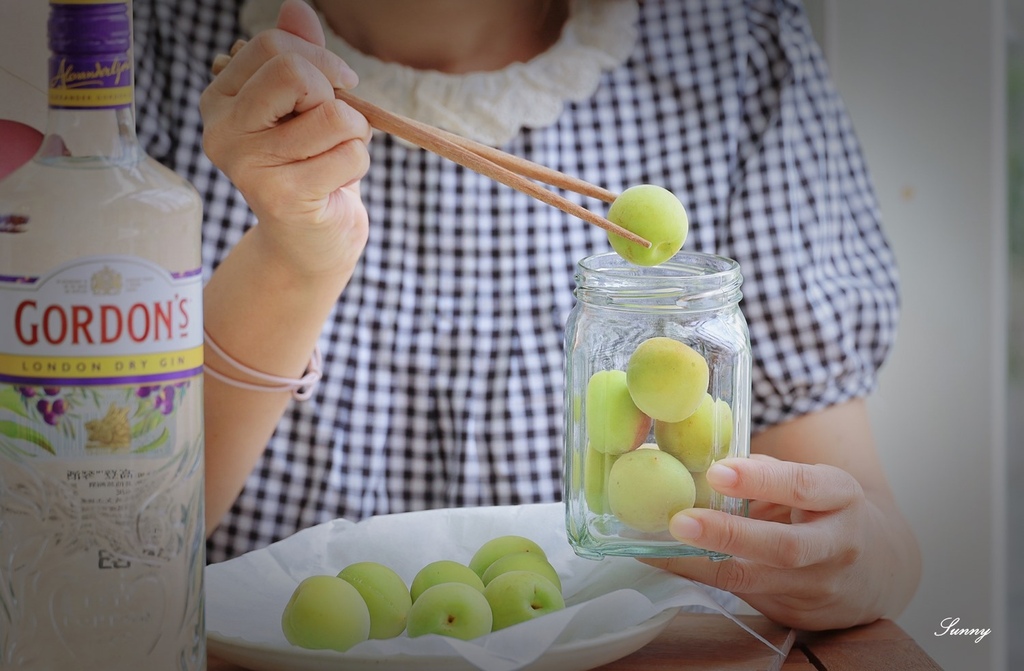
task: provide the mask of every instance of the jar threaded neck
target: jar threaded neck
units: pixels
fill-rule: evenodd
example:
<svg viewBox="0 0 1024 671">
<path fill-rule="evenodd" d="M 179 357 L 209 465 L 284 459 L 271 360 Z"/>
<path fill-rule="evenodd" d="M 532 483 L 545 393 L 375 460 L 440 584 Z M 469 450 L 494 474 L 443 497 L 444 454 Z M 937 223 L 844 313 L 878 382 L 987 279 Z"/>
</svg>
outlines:
<svg viewBox="0 0 1024 671">
<path fill-rule="evenodd" d="M 575 294 L 578 300 L 591 304 L 623 309 L 676 309 L 689 311 L 721 308 L 738 303 L 741 299 L 742 276 L 737 262 L 726 257 L 700 252 L 681 252 L 659 266 L 640 266 L 630 263 L 614 252 L 585 257 L 577 265 Z"/>
</svg>

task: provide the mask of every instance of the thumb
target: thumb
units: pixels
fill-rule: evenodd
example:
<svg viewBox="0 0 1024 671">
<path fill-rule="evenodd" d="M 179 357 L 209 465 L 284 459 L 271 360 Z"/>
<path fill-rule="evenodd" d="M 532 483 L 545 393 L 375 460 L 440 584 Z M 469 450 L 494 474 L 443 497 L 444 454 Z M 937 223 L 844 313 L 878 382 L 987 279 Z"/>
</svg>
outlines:
<svg viewBox="0 0 1024 671">
<path fill-rule="evenodd" d="M 325 35 L 318 16 L 311 6 L 302 0 L 285 0 L 279 12 L 277 23 L 277 28 L 293 34 L 321 47 L 325 45 Z"/>
</svg>

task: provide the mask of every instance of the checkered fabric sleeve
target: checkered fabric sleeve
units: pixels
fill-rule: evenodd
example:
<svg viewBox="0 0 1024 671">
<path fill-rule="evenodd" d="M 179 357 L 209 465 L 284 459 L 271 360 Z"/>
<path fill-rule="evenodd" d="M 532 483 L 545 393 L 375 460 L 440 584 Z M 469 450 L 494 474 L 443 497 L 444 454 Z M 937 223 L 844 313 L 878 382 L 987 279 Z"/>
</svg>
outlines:
<svg viewBox="0 0 1024 671">
<path fill-rule="evenodd" d="M 578 259 L 608 248 L 604 232 L 438 157 L 377 135 L 371 145 L 371 165 L 362 190 L 371 219 L 370 239 L 357 270 L 323 330 L 324 377 L 313 399 L 289 408 L 240 497 L 208 542 L 210 562 L 235 556 L 326 520 L 445 506 L 499 505 L 558 500 L 561 488 L 563 326 L 572 306 L 573 272 Z M 754 359 L 752 425 L 754 431 L 869 392 L 894 340 L 899 306 L 895 262 L 880 227 L 878 207 L 853 129 L 797 0 L 644 0 L 640 7 L 638 40 L 628 62 L 606 74 L 589 100 L 569 104 L 553 126 L 523 131 L 504 149 L 618 191 L 638 183 L 660 183 L 682 197 L 692 220 L 686 248 L 728 255 L 739 262 L 745 279 L 742 306 L 750 327 Z M 135 0 L 139 133 L 150 153 L 194 183 L 205 201 L 204 261 L 210 273 L 254 221 L 242 197 L 203 154 L 198 100 L 214 57 L 243 35 L 237 19 L 239 0 Z M 600 205 L 566 193 L 588 208 Z"/>
</svg>

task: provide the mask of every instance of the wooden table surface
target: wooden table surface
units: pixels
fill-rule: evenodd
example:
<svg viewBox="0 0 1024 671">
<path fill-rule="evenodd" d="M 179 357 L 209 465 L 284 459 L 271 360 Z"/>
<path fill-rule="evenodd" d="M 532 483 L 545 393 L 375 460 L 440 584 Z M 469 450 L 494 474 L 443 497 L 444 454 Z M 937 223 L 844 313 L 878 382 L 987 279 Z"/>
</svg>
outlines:
<svg viewBox="0 0 1024 671">
<path fill-rule="evenodd" d="M 890 620 L 881 620 L 869 625 L 840 631 L 805 633 L 783 628 L 760 616 L 741 616 L 745 623 L 788 654 L 783 660 L 762 643 L 722 616 L 680 613 L 661 635 L 644 648 L 613 663 L 600 667 L 601 671 L 678 671 L 684 669 L 726 671 L 911 671 L 942 671 L 940 667 L 900 627 Z"/>
<path fill-rule="evenodd" d="M 741 616 L 745 623 L 788 654 L 784 659 L 734 623 L 720 614 L 679 613 L 658 637 L 642 649 L 612 663 L 599 667 L 600 671 L 675 671 L 690 670 L 739 671 L 920 671 L 942 671 L 940 667 L 897 625 L 889 620 L 881 620 L 870 625 L 832 632 L 798 632 L 779 626 L 760 616 Z M 242 671 L 242 667 L 210 657 L 208 671 Z"/>
</svg>

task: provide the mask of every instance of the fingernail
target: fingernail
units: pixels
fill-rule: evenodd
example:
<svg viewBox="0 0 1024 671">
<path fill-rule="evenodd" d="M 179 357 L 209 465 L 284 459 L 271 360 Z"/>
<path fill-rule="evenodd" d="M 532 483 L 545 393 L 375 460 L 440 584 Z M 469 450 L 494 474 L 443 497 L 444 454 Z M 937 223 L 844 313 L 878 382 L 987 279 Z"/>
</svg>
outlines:
<svg viewBox="0 0 1024 671">
<path fill-rule="evenodd" d="M 359 78 L 355 71 L 350 68 L 346 63 L 342 63 L 338 70 L 337 76 L 338 81 L 334 83 L 336 88 L 350 89 L 355 87 L 359 82 Z"/>
<path fill-rule="evenodd" d="M 679 540 L 690 540 L 698 538 L 702 531 L 702 527 L 699 521 L 685 514 L 676 514 L 670 521 L 669 530 L 672 536 Z"/>
<path fill-rule="evenodd" d="M 734 486 L 738 481 L 738 474 L 734 469 L 719 463 L 715 463 L 710 466 L 706 473 L 706 477 L 709 482 L 719 486 L 728 487 Z"/>
</svg>

